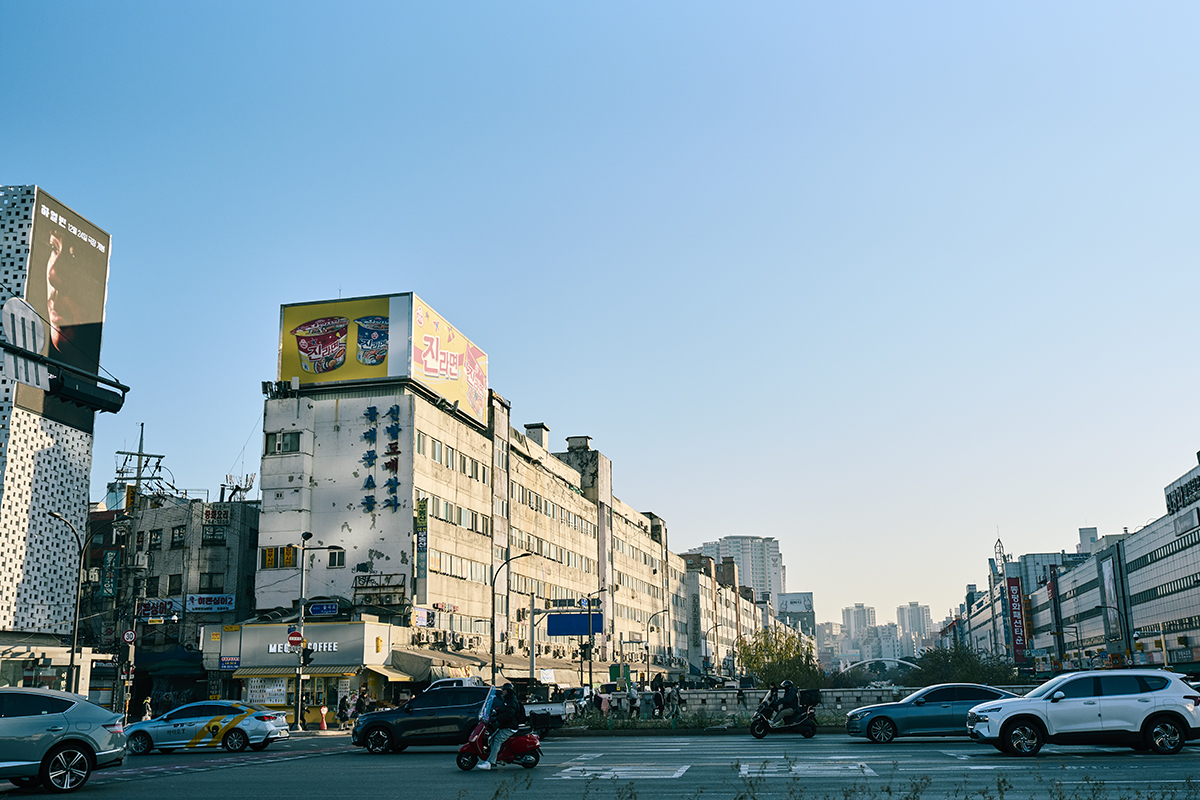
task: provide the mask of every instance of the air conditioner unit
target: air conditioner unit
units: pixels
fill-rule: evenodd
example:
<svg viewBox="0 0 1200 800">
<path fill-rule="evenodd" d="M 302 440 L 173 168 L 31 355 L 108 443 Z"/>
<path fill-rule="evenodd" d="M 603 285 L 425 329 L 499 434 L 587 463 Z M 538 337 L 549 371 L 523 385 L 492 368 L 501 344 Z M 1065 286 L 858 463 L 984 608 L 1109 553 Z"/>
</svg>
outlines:
<svg viewBox="0 0 1200 800">
<path fill-rule="evenodd" d="M 134 569 L 148 569 L 148 553 L 144 552 L 138 552 L 134 554 L 133 565 Z"/>
</svg>

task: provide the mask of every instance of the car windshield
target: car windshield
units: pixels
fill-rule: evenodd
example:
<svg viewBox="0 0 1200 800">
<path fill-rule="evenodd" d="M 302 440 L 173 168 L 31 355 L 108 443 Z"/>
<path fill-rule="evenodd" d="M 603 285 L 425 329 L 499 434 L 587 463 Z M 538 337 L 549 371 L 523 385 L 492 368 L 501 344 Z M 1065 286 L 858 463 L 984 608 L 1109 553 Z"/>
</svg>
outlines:
<svg viewBox="0 0 1200 800">
<path fill-rule="evenodd" d="M 1073 672 L 1055 677 L 1028 693 L 1026 697 L 1036 698 L 1043 697 L 1061 687 L 1064 683 L 1075 675 Z"/>
</svg>

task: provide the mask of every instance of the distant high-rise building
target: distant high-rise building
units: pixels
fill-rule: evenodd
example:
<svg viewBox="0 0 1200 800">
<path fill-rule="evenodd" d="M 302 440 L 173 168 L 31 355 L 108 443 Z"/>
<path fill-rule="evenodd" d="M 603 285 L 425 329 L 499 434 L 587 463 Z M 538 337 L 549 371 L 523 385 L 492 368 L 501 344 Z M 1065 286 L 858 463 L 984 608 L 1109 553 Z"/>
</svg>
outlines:
<svg viewBox="0 0 1200 800">
<path fill-rule="evenodd" d="M 929 637 L 934 633 L 929 606 L 920 604 L 916 602 L 911 602 L 905 606 L 897 607 L 896 614 L 901 636 L 909 636 L 919 640 L 923 640 Z"/>
<path fill-rule="evenodd" d="M 762 537 L 742 535 L 724 537 L 714 542 L 708 542 L 690 551 L 708 556 L 719 563 L 726 557 L 732 557 L 736 563 L 742 584 L 753 588 L 758 599 L 768 594 L 773 608 L 780 608 L 779 594 L 786 591 L 786 574 L 777 540 L 772 537 Z"/>
<path fill-rule="evenodd" d="M 865 635 L 867 629 L 876 625 L 876 613 L 874 607 L 867 607 L 861 603 L 857 603 L 852 607 L 844 608 L 842 612 L 843 619 L 842 624 L 844 635 L 853 640 L 861 640 Z"/>
</svg>

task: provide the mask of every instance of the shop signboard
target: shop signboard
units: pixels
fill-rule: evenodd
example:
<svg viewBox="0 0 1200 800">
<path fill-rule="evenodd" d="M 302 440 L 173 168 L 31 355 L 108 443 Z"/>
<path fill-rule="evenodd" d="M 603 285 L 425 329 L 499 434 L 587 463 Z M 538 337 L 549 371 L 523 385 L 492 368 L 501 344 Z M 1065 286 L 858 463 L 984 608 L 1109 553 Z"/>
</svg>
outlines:
<svg viewBox="0 0 1200 800">
<path fill-rule="evenodd" d="M 236 596 L 232 594 L 189 594 L 186 598 L 186 612 L 212 613 L 233 611 L 235 607 Z"/>
</svg>

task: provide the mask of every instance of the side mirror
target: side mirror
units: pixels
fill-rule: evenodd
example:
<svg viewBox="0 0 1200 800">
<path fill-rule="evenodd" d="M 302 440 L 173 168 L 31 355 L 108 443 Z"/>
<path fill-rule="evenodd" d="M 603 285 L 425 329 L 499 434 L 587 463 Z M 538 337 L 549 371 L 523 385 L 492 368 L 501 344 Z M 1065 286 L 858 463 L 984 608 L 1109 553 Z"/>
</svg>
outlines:
<svg viewBox="0 0 1200 800">
<path fill-rule="evenodd" d="M 1066 697 L 1065 692 L 1061 690 L 1054 692 L 1050 698 L 1050 702 L 1055 703 Z"/>
<path fill-rule="evenodd" d="M 921 697 L 914 700 L 913 704 L 917 706 L 922 706 L 926 704 L 926 701 L 924 697 Z"/>
<path fill-rule="evenodd" d="M 403 711 L 408 714 L 411 714 L 412 712 L 410 705 L 411 705 L 411 701 L 406 703 L 402 707 Z"/>
</svg>

